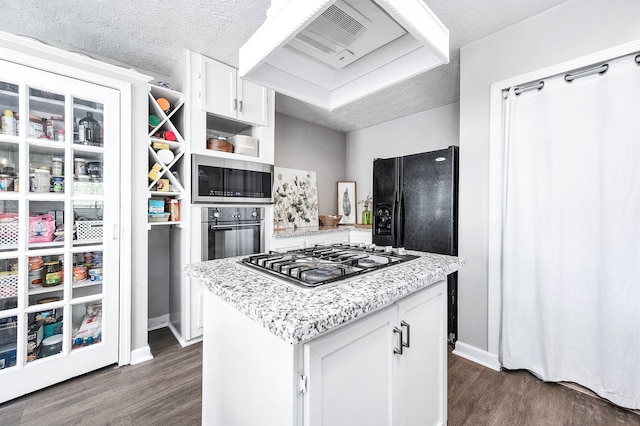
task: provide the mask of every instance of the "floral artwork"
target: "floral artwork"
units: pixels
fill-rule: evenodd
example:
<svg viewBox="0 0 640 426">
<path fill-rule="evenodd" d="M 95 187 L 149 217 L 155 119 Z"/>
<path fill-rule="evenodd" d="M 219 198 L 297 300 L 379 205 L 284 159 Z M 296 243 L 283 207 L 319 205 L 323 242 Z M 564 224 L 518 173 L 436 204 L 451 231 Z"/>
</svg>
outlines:
<svg viewBox="0 0 640 426">
<path fill-rule="evenodd" d="M 338 214 L 343 216 L 339 224 L 356 224 L 356 183 L 352 181 L 350 182 L 338 182 L 337 185 L 338 207 Z"/>
<path fill-rule="evenodd" d="M 318 226 L 318 202 L 316 172 L 291 169 L 278 167 L 274 167 L 274 182 L 273 187 L 274 209 L 274 224 L 275 228 L 291 227 L 295 228 L 307 226 Z"/>
</svg>

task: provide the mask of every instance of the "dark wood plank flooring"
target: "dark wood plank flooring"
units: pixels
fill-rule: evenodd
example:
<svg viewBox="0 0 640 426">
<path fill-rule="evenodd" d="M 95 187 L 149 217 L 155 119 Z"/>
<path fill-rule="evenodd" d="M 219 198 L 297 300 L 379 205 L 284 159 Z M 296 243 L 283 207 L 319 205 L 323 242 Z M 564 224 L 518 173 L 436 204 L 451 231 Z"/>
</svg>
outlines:
<svg viewBox="0 0 640 426">
<path fill-rule="evenodd" d="M 196 344 L 182 349 L 168 329 L 161 329 L 149 333 L 150 345 L 155 358 L 142 364 L 120 368 L 108 367 L 11 401 L 0 406 L 0 426 L 28 425 L 155 425 L 199 425 L 201 420 L 201 389 L 202 345 Z M 449 372 L 448 413 L 450 426 L 511 425 L 527 426 L 562 425 L 589 426 L 640 425 L 640 416 L 601 400 L 557 384 L 544 383 L 525 371 L 496 372 L 449 353 Z"/>
</svg>

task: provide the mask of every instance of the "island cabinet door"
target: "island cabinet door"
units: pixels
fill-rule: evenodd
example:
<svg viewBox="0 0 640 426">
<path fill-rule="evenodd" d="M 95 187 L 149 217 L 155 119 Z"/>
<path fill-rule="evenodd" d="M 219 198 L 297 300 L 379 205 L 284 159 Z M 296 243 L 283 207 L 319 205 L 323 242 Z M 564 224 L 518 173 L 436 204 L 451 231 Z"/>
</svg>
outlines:
<svg viewBox="0 0 640 426">
<path fill-rule="evenodd" d="M 447 393 L 446 359 L 447 355 L 446 292 L 445 282 L 443 281 L 415 294 L 397 302 L 399 318 L 405 344 L 402 355 L 398 356 L 398 425 L 407 426 L 417 425 L 426 426 L 446 424 L 447 403 L 446 399 Z"/>
<path fill-rule="evenodd" d="M 394 424 L 395 400 L 394 378 L 397 361 L 393 352 L 394 340 L 398 340 L 393 331 L 397 321 L 397 306 L 392 306 L 304 345 L 304 374 L 307 380 L 304 398 L 304 426 L 317 426 L 390 425 Z"/>
</svg>

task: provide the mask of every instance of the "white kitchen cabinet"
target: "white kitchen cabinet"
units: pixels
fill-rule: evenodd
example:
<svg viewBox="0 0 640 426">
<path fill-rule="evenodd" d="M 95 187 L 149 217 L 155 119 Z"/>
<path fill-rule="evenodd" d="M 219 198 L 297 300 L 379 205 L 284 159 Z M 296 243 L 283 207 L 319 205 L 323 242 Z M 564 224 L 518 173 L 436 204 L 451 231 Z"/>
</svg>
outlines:
<svg viewBox="0 0 640 426">
<path fill-rule="evenodd" d="M 421 426 L 446 424 L 447 371 L 446 354 L 446 281 L 439 281 L 388 306 L 338 327 L 306 342 L 292 345 L 284 341 L 205 289 L 204 294 L 207 313 L 204 318 L 203 363 L 203 424 L 212 425 L 318 426 L 365 425 Z"/>
<path fill-rule="evenodd" d="M 408 340 L 409 346 L 403 349 L 403 354 L 397 357 L 398 365 L 398 425 L 446 425 L 447 413 L 447 329 L 446 280 L 421 292 L 397 302 L 398 310 L 398 319 L 409 325 L 400 328 L 410 335 L 404 339 Z"/>
<path fill-rule="evenodd" d="M 0 345 L 0 384 L 0 403 L 7 400 L 117 362 L 119 358 L 120 318 L 120 243 L 119 239 L 121 175 L 120 165 L 121 93 L 117 90 L 10 62 L 0 61 L 0 108 L 7 116 L 20 117 L 19 122 L 4 128 L 0 136 L 0 161 L 3 173 L 11 183 L 0 190 Z"/>
<path fill-rule="evenodd" d="M 268 126 L 268 97 L 267 88 L 238 77 L 237 70 L 229 66 L 202 56 L 201 89 L 202 96 L 201 106 L 203 110 L 214 114 L 256 125 Z"/>
<path fill-rule="evenodd" d="M 304 379 L 307 388 L 304 398 L 304 425 L 393 425 L 395 400 L 394 379 L 398 355 L 393 353 L 394 337 L 394 329 L 397 325 L 397 307 L 394 305 L 360 320 L 353 324 L 303 345 L 304 357 Z"/>
<path fill-rule="evenodd" d="M 307 385 L 304 406 L 304 426 L 329 425 L 333 426 L 358 424 L 377 425 L 444 425 L 446 421 L 446 302 L 444 282 L 441 282 L 403 299 L 377 313 L 368 316 L 350 325 L 304 344 L 304 374 Z"/>
</svg>

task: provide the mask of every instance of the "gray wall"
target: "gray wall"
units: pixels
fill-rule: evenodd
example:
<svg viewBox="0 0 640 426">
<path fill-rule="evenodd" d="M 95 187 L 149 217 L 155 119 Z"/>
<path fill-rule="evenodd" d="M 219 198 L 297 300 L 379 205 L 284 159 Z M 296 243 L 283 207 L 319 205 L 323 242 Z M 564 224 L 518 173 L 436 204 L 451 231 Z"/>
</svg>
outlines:
<svg viewBox="0 0 640 426">
<path fill-rule="evenodd" d="M 635 0 L 573 0 L 532 18 L 463 47 L 461 51 L 460 146 L 460 209 L 459 252 L 469 263 L 459 272 L 459 340 L 483 350 L 488 350 L 487 270 L 488 254 L 488 212 L 490 84 L 515 77 L 638 39 L 640 35 L 640 2 Z"/>
<path fill-rule="evenodd" d="M 275 124 L 275 166 L 295 169 L 316 171 L 318 187 L 318 198 L 319 214 L 336 214 L 337 208 L 336 182 L 346 180 L 346 135 L 341 132 L 278 113 L 277 112 Z"/>
<path fill-rule="evenodd" d="M 397 119 L 367 128 L 347 133 L 347 179 L 356 181 L 357 200 L 363 200 L 372 190 L 373 158 L 386 158 L 436 150 L 459 144 L 459 104 L 453 104 Z M 361 217 L 363 206 L 359 205 L 357 218 Z"/>
<path fill-rule="evenodd" d="M 169 306 L 170 294 L 169 283 L 171 274 L 170 267 L 171 263 L 170 254 L 170 231 L 169 227 L 161 226 L 157 226 L 148 231 L 148 259 L 149 263 L 148 272 L 148 318 L 157 318 L 166 315 L 170 312 Z"/>
</svg>

